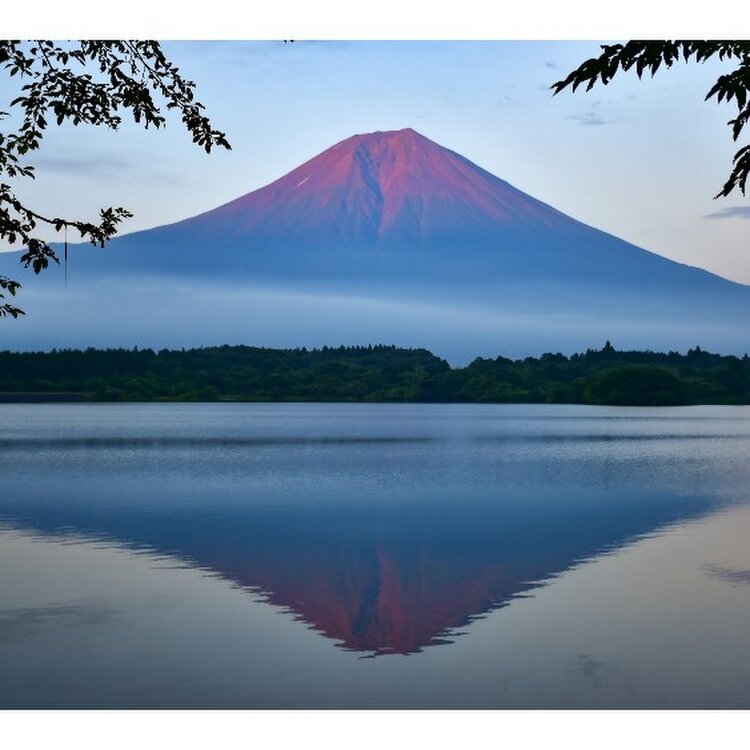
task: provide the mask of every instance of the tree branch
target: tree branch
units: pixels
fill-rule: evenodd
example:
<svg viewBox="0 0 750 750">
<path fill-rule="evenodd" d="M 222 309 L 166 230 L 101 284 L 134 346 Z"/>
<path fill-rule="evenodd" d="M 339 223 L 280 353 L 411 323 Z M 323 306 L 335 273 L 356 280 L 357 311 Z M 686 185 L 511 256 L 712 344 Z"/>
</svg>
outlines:
<svg viewBox="0 0 750 750">
<path fill-rule="evenodd" d="M 40 147 L 51 114 L 58 125 L 70 120 L 74 125 L 89 124 L 116 130 L 122 121 L 119 111 L 128 110 L 137 124 L 159 128 L 167 122 L 152 96 L 152 92 L 163 98 L 166 109 L 179 109 L 183 123 L 195 142 L 209 152 L 216 146 L 231 148 L 223 132 L 213 129 L 208 118 L 201 113 L 203 105 L 194 100 L 194 83 L 183 78 L 176 67 L 168 61 L 156 41 L 117 41 L 84 40 L 64 48 L 48 40 L 38 40 L 34 43 L 0 40 L 0 65 L 12 79 L 17 76 L 23 83 L 9 106 L 20 110 L 22 122 L 14 132 L 0 133 L 0 173 L 13 178 L 34 177 L 33 166 L 22 166 L 19 159 Z M 26 248 L 20 262 L 37 273 L 59 260 L 51 246 L 33 234 L 38 223 L 48 224 L 58 230 L 71 226 L 95 245 L 102 246 L 117 233 L 118 225 L 133 214 L 121 207 L 101 209 L 99 223 L 45 216 L 23 204 L 6 183 L 0 186 L 0 240 L 12 245 L 21 242 Z M 13 296 L 21 285 L 10 279 L 0 276 L 0 289 Z M 18 317 L 22 311 L 6 302 L 0 306 L 0 315 Z M 107 80 L 97 80 L 86 70 L 95 67 Z M 82 72 L 72 70 L 73 63 L 81 66 Z M 0 112 L 0 120 L 9 117 L 9 112 Z"/>
<path fill-rule="evenodd" d="M 570 87 L 574 92 L 583 84 L 589 92 L 599 81 L 606 86 L 620 70 L 626 71 L 634 68 L 639 78 L 647 71 L 653 76 L 661 66 L 670 67 L 679 60 L 687 62 L 694 58 L 695 62 L 702 63 L 716 55 L 720 60 L 731 59 L 740 59 L 739 67 L 727 74 L 720 76 L 705 96 L 706 100 L 715 97 L 717 102 L 734 102 L 738 110 L 737 116 L 728 122 L 732 129 L 733 140 L 737 141 L 750 116 L 750 41 L 708 40 L 644 41 L 634 40 L 624 44 L 602 45 L 602 53 L 598 56 L 585 61 L 565 78 L 551 85 L 553 96 Z M 733 158 L 733 168 L 721 191 L 713 198 L 726 197 L 737 187 L 744 196 L 750 169 L 750 144 L 737 151 Z"/>
</svg>

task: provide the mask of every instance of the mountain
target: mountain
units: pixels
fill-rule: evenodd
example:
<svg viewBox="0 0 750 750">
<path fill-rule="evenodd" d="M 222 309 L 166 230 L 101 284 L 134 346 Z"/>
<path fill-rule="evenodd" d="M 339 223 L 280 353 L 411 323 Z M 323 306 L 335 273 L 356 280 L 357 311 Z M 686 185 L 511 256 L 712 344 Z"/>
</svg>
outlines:
<svg viewBox="0 0 750 750">
<path fill-rule="evenodd" d="M 123 269 L 140 272 L 237 277 L 288 280 L 348 279 L 355 281 L 443 282 L 502 283 L 539 279 L 632 286 L 680 285 L 727 289 L 736 286 L 709 273 L 665 259 L 588 226 L 527 195 L 458 154 L 409 129 L 355 135 L 335 145 L 270 184 L 215 209 L 177 223 L 123 237 L 112 243 L 107 253 L 95 259 L 101 270 Z"/>
<path fill-rule="evenodd" d="M 189 221 L 191 227 L 206 225 L 221 235 L 229 231 L 235 239 L 255 239 L 271 244 L 280 242 L 325 245 L 345 245 L 349 247 L 428 244 L 486 238 L 487 233 L 527 226 L 562 231 L 569 222 L 564 215 L 524 194 L 458 155 L 410 129 L 354 136 L 339 143 L 269 185 Z"/>
<path fill-rule="evenodd" d="M 44 323 L 26 319 L 9 334 L 9 347 L 145 345 L 162 347 L 230 343 L 278 346 L 387 343 L 428 348 L 458 364 L 479 356 L 540 354 L 544 350 L 576 351 L 611 340 L 620 348 L 686 349 L 696 345 L 726 353 L 743 353 L 749 349 L 744 323 L 750 315 L 750 288 L 644 250 L 584 224 L 527 195 L 458 154 L 408 129 L 355 135 L 335 145 L 270 184 L 219 207 L 183 221 L 116 238 L 103 253 L 76 247 L 71 250 L 71 296 L 61 303 L 60 274 L 27 281 L 36 288 L 55 287 Z"/>
</svg>

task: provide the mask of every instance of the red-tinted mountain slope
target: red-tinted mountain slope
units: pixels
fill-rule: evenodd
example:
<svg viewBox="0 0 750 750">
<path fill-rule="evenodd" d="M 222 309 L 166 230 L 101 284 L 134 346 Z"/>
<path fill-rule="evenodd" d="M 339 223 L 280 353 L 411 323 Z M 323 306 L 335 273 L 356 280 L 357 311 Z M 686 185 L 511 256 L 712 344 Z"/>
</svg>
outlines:
<svg viewBox="0 0 750 750">
<path fill-rule="evenodd" d="M 459 155 L 433 142 L 408 127 L 402 130 L 356 135 L 338 143 L 269 185 L 198 217 L 194 221 L 205 223 L 220 232 L 230 226 L 235 239 L 259 234 L 270 238 L 344 242 L 354 244 L 391 241 L 421 243 L 468 231 L 472 234 L 495 227 L 510 228 L 529 227 L 555 229 L 571 222 L 569 218 L 525 194 Z"/>
</svg>

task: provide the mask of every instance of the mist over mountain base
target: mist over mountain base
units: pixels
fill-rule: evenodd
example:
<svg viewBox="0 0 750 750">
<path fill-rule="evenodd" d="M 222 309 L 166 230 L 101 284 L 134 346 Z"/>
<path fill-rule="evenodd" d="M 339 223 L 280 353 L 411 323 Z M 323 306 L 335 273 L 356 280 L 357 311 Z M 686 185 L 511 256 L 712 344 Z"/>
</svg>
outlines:
<svg viewBox="0 0 750 750">
<path fill-rule="evenodd" d="M 0 349 L 23 351 L 69 348 L 187 348 L 231 344 L 284 348 L 379 344 L 428 349 L 458 367 L 479 356 L 520 358 L 550 351 L 569 354 L 599 347 L 608 339 L 619 348 L 661 351 L 684 351 L 697 345 L 717 353 L 742 355 L 750 348 L 743 322 L 750 312 L 737 306 L 731 313 L 737 324 L 727 324 L 727 310 L 712 315 L 702 310 L 660 311 L 658 299 L 602 293 L 598 300 L 576 298 L 576 290 L 563 290 L 551 284 L 499 285 L 482 293 L 446 288 L 442 294 L 415 286 L 292 286 L 210 282 L 202 284 L 155 277 L 137 277 L 89 280 L 71 279 L 65 288 L 58 268 L 48 274 L 28 279 L 18 301 L 28 314 L 3 326 Z"/>
</svg>

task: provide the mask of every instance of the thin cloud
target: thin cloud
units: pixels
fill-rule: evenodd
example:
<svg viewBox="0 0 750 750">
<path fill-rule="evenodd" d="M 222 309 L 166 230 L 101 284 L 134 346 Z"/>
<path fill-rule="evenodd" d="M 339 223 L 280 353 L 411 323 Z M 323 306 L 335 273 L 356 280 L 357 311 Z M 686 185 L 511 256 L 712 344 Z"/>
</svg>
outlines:
<svg viewBox="0 0 750 750">
<path fill-rule="evenodd" d="M 722 210 L 704 216 L 705 219 L 732 219 L 730 218 L 750 219 L 750 206 L 736 206 L 722 209 Z"/>
<path fill-rule="evenodd" d="M 123 170 L 128 168 L 129 163 L 123 160 L 107 156 L 73 157 L 55 157 L 46 156 L 36 158 L 35 165 L 43 170 L 68 175 L 82 175 L 94 177 L 111 177 Z"/>
<path fill-rule="evenodd" d="M 568 119 L 575 121 L 584 126 L 599 126 L 609 124 L 613 122 L 603 114 L 604 105 L 608 100 L 596 99 L 590 102 L 589 108 L 568 116 Z"/>
<path fill-rule="evenodd" d="M 143 155 L 137 163 L 134 159 L 126 160 L 108 156 L 93 155 L 89 157 L 40 157 L 35 160 L 35 165 L 39 170 L 71 177 L 82 177 L 91 179 L 123 182 L 134 181 L 141 182 L 145 179 L 154 182 L 170 185 L 179 184 L 183 182 L 176 174 L 165 170 L 144 170 L 144 166 L 147 162 L 147 158 Z"/>
<path fill-rule="evenodd" d="M 589 126 L 596 126 L 610 124 L 611 121 L 606 119 L 599 113 L 594 110 L 588 110 L 570 116 L 567 118 L 579 123 L 580 125 Z"/>
</svg>

